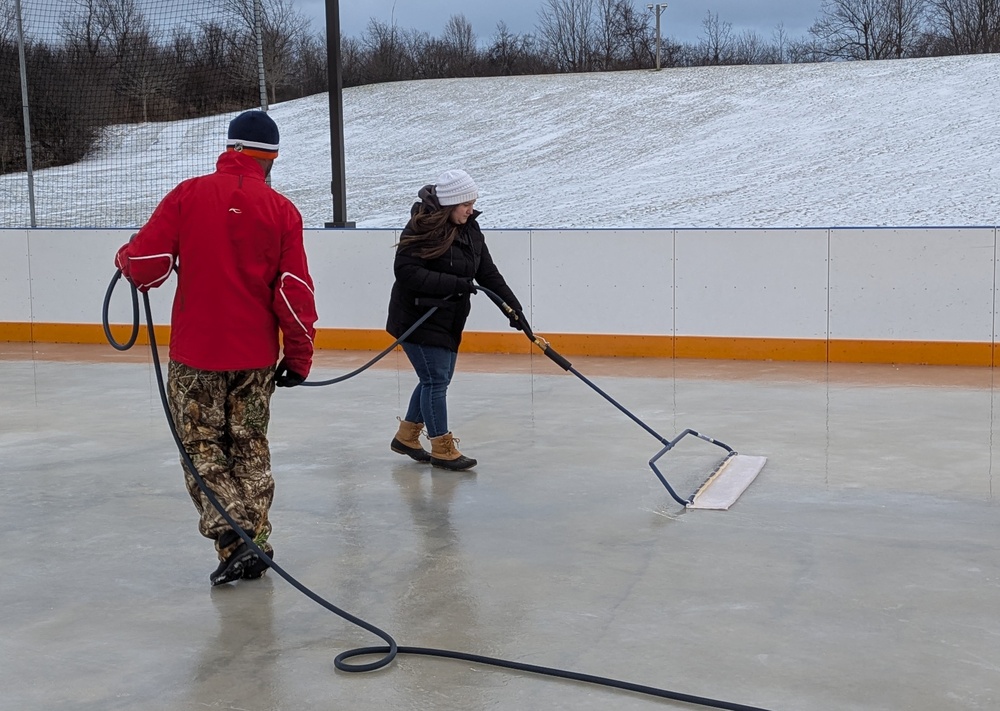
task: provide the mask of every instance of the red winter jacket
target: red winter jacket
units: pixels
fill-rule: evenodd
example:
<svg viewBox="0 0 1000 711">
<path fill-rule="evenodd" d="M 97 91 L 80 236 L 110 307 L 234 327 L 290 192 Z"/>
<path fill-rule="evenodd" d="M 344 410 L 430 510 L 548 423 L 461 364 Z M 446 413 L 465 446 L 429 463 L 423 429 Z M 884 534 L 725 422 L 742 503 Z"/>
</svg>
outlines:
<svg viewBox="0 0 1000 711">
<path fill-rule="evenodd" d="M 178 283 L 172 308 L 170 358 L 194 368 L 215 371 L 265 368 L 278 362 L 280 329 L 283 338 L 285 362 L 290 370 L 308 377 L 312 361 L 316 315 L 313 286 L 304 249 L 302 218 L 292 202 L 266 184 L 263 168 L 252 158 L 230 150 L 219 157 L 216 172 L 184 181 L 166 195 L 142 229 L 116 254 L 115 265 L 142 291 L 164 284 L 177 262 Z"/>
</svg>

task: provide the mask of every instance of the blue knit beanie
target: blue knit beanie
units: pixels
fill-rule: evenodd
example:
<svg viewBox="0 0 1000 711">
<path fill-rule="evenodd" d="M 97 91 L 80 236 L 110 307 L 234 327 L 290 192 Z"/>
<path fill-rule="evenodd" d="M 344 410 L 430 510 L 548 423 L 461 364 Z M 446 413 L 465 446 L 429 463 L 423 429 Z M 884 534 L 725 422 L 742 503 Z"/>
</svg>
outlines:
<svg viewBox="0 0 1000 711">
<path fill-rule="evenodd" d="M 253 157 L 273 160 L 278 156 L 279 140 L 279 132 L 277 126 L 266 112 L 258 110 L 250 110 L 240 114 L 230 122 L 227 137 L 227 149 L 241 152 Z"/>
</svg>

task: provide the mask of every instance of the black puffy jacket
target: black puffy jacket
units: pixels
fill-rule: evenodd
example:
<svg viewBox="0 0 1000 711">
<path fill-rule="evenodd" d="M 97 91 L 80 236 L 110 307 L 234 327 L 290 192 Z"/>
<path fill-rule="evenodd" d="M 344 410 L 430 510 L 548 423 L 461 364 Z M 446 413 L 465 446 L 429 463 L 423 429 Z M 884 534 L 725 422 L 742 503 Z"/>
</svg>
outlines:
<svg viewBox="0 0 1000 711">
<path fill-rule="evenodd" d="M 439 309 L 405 340 L 411 343 L 445 348 L 457 352 L 471 305 L 471 298 L 464 285 L 471 278 L 498 295 L 509 305 L 521 313 L 522 308 L 493 261 L 477 221 L 480 212 L 476 211 L 460 229 L 450 249 L 438 258 L 424 259 L 413 254 L 414 247 L 397 247 L 394 265 L 395 280 L 390 297 L 386 330 L 397 339 L 418 320 L 432 305 L 417 304 L 417 299 L 431 300 Z M 412 212 L 427 208 L 421 203 L 416 203 Z M 401 236 L 412 234 L 409 222 Z"/>
</svg>

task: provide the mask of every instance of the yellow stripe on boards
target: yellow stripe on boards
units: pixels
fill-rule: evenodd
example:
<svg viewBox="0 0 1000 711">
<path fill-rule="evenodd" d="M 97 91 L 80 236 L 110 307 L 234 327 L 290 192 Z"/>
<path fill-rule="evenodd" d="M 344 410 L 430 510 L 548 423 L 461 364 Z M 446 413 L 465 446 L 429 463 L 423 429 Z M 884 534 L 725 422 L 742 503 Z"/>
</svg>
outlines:
<svg viewBox="0 0 1000 711">
<path fill-rule="evenodd" d="M 9 342 L 32 342 L 32 327 L 30 323 L 0 323 L 0 341 Z"/>
<path fill-rule="evenodd" d="M 644 335 L 554 334 L 539 334 L 549 342 L 554 350 L 566 356 L 669 358 L 719 360 L 776 361 L 981 366 L 988 367 L 1000 362 L 1000 343 L 903 341 L 899 340 L 804 339 Z M 0 342 L 21 342 L 97 344 L 106 342 L 102 326 L 93 324 L 2 322 L 0 326 Z M 366 351 L 383 350 L 395 340 L 382 329 L 317 329 L 315 348 L 323 350 Z M 465 332 L 460 350 L 467 353 L 520 354 L 540 351 L 519 332 Z M 132 330 L 125 325 L 114 325 L 110 328 L 117 341 L 124 342 Z M 168 344 L 169 326 L 156 326 L 157 343 Z M 143 324 L 136 343 L 147 345 L 146 328 Z"/>
<path fill-rule="evenodd" d="M 15 323 L 5 322 L 0 324 L 0 341 L 78 344 L 99 344 L 107 342 L 102 325 L 86 324 L 44 323 Z M 110 329 L 117 342 L 125 342 L 131 335 L 131 326 L 111 324 Z M 155 326 L 155 332 L 158 344 L 168 344 L 170 331 L 168 326 Z M 148 344 L 147 327 L 142 324 L 136 342 L 144 345 Z"/>
<path fill-rule="evenodd" d="M 988 366 L 998 363 L 996 350 L 999 344 L 964 342 L 930 342 L 885 340 L 838 340 L 830 342 L 830 362 L 853 363 L 884 363 L 935 365 Z"/>
<path fill-rule="evenodd" d="M 825 362 L 827 358 L 827 341 L 822 339 L 747 338 L 743 337 L 711 337 L 677 336 L 674 357 L 679 358 L 730 360 Z"/>
</svg>

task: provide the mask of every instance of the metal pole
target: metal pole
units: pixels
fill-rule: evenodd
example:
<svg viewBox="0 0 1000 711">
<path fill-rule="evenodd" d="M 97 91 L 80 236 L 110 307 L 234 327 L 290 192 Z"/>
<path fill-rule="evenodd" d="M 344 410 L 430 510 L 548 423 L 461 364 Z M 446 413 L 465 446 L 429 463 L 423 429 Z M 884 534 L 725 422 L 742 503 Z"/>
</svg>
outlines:
<svg viewBox="0 0 1000 711">
<path fill-rule="evenodd" d="M 342 88 L 341 45 L 339 6 L 339 0 L 326 0 L 326 27 L 328 51 L 327 56 L 331 159 L 332 176 L 331 189 L 333 201 L 333 221 L 326 223 L 325 227 L 354 227 L 356 223 L 347 221 L 346 178 L 344 150 L 344 122 Z"/>
<path fill-rule="evenodd" d="M 663 5 L 657 5 L 656 10 L 656 69 L 658 72 L 661 68 L 661 24 L 660 17 Z"/>
<path fill-rule="evenodd" d="M 261 110 L 268 111 L 268 101 L 263 53 L 263 19 L 262 0 L 254 0 L 254 27 L 256 38 L 259 87 L 260 101 Z"/>
<path fill-rule="evenodd" d="M 20 0 L 15 0 L 15 6 L 18 36 L 18 47 L 22 102 L 22 109 L 25 140 L 25 152 L 30 218 L 31 229 L 37 227 L 36 220 L 33 177 L 32 143 L 30 125 L 30 112 L 28 100 L 28 87 L 22 13 Z"/>
<path fill-rule="evenodd" d="M 661 21 L 660 17 L 663 10 L 667 7 L 667 3 L 661 3 L 653 4 L 647 4 L 647 9 L 655 13 L 656 41 L 656 57 L 655 68 L 657 72 L 661 67 Z"/>
</svg>

